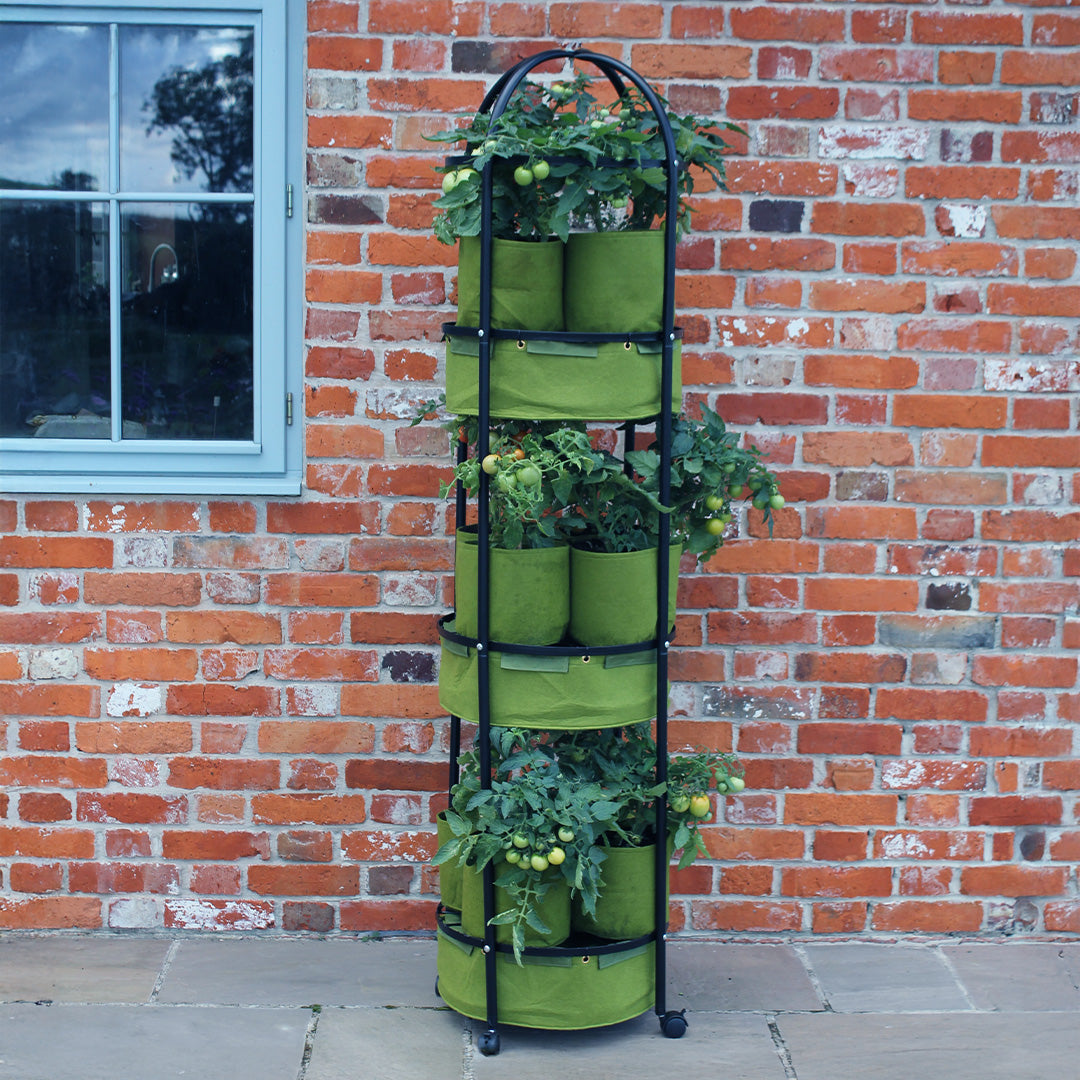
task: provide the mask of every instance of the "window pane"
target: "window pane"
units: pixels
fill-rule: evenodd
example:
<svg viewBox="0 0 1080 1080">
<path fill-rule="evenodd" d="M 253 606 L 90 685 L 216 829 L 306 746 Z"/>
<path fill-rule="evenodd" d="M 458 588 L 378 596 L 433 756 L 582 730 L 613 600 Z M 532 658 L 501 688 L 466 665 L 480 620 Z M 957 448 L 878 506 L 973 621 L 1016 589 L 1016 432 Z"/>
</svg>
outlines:
<svg viewBox="0 0 1080 1080">
<path fill-rule="evenodd" d="M 252 214 L 250 206 L 183 204 L 133 204 L 121 208 L 122 271 L 124 286 L 121 321 L 122 410 L 126 433 L 129 421 L 141 425 L 150 439 L 253 439 L 253 307 Z"/>
<path fill-rule="evenodd" d="M 108 290 L 108 208 L 102 203 L 33 202 L 14 200 L 0 203 L 0 435 L 17 437 L 110 438 L 110 360 Z"/>
<path fill-rule="evenodd" d="M 54 25 L 0 22 L 0 187 L 107 191 L 108 183 L 108 28 L 104 26 Z"/>
<path fill-rule="evenodd" d="M 125 26 L 120 28 L 121 158 L 121 186 L 128 191 L 251 192 L 253 153 L 253 31 L 243 28 L 211 27 Z"/>
</svg>

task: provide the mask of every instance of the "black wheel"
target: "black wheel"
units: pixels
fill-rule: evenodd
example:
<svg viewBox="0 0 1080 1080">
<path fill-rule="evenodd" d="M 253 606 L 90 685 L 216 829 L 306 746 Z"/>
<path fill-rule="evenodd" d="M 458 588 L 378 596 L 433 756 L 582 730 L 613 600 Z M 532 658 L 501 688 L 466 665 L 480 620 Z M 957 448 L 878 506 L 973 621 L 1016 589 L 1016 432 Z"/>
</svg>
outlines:
<svg viewBox="0 0 1080 1080">
<path fill-rule="evenodd" d="M 685 1009 L 677 1012 L 672 1011 L 664 1014 L 660 1019 L 660 1025 L 662 1033 L 665 1037 L 673 1039 L 681 1038 L 686 1032 L 688 1025 L 685 1015 Z"/>
<path fill-rule="evenodd" d="M 439 978 L 437 975 L 434 984 L 434 990 L 435 996 L 441 998 L 441 995 L 439 989 Z"/>
<path fill-rule="evenodd" d="M 500 1038 L 497 1030 L 489 1028 L 482 1032 L 478 1039 L 478 1047 L 481 1053 L 486 1056 L 493 1056 L 498 1054 L 500 1050 Z"/>
</svg>

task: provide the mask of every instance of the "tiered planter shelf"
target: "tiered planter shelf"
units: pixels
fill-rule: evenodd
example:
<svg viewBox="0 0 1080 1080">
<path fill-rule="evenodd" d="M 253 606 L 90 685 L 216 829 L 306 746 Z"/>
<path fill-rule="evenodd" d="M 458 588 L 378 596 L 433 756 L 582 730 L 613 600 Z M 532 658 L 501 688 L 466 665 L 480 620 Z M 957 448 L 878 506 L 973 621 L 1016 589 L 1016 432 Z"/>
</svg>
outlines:
<svg viewBox="0 0 1080 1080">
<path fill-rule="evenodd" d="M 481 235 L 468 258 L 479 261 L 479 293 L 474 326 L 447 325 L 447 405 L 450 411 L 479 417 L 478 455 L 488 454 L 491 418 L 622 421 L 629 446 L 633 446 L 635 421 L 655 423 L 661 462 L 660 502 L 668 503 L 672 413 L 681 398 L 679 331 L 674 326 L 675 229 L 679 162 L 666 112 L 649 86 L 632 69 L 608 57 L 582 50 L 550 50 L 521 61 L 496 83 L 480 108 L 496 120 L 527 73 L 547 61 L 568 59 L 597 67 L 621 94 L 627 79 L 640 90 L 654 110 L 665 145 L 667 179 L 667 213 L 663 236 L 664 268 L 658 327 L 627 326 L 601 332 L 526 331 L 492 325 L 491 175 L 484 170 Z M 457 783 L 461 719 L 476 723 L 482 784 L 491 782 L 491 726 L 511 726 L 545 730 L 578 730 L 620 726 L 656 718 L 657 783 L 666 781 L 668 665 L 677 559 L 669 559 L 669 522 L 663 516 L 655 569 L 656 634 L 622 644 L 523 645 L 524 633 L 504 642 L 490 632 L 492 561 L 488 541 L 486 477 L 481 480 L 475 548 L 468 553 L 476 596 L 469 596 L 467 617 L 446 616 L 438 625 L 442 643 L 439 700 L 451 717 L 450 783 Z M 438 990 L 445 1001 L 461 1014 L 487 1022 L 478 1044 L 485 1055 L 499 1052 L 499 1023 L 560 1030 L 606 1026 L 655 1009 L 665 1036 L 680 1037 L 687 1028 L 683 1012 L 668 1011 L 665 1002 L 669 850 L 658 844 L 652 851 L 652 919 L 637 912 L 628 927 L 651 926 L 637 937 L 609 941 L 577 929 L 563 946 L 524 948 L 522 965 L 488 922 L 495 911 L 494 871 L 490 863 L 482 872 L 483 934 L 464 932 L 460 881 L 445 885 L 438 923 Z M 656 806 L 656 835 L 667 834 L 666 801 L 661 797 Z M 457 527 L 465 528 L 465 499 L 458 497 Z M 471 634 L 460 633 L 459 621 L 468 623 Z"/>
</svg>

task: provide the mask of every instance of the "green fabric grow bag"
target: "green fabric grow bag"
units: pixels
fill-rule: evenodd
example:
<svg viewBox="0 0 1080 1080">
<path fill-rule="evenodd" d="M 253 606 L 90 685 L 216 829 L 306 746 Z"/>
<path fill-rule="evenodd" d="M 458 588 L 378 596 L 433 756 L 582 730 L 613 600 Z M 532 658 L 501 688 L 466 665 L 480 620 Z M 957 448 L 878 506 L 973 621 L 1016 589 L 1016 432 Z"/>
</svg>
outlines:
<svg viewBox="0 0 1080 1080">
<path fill-rule="evenodd" d="M 663 230 L 634 230 L 571 234 L 567 242 L 564 266 L 564 313 L 567 330 L 616 333 L 660 330 L 662 326 L 665 234 Z"/>
<path fill-rule="evenodd" d="M 494 239 L 492 245 L 491 327 L 496 328 L 542 331 L 560 331 L 564 329 L 563 309 L 563 244 L 560 240 L 530 241 Z M 461 237 L 459 245 L 458 285 L 458 324 L 476 327 L 479 322 L 480 264 L 480 237 Z"/>
<path fill-rule="evenodd" d="M 542 933 L 526 925 L 524 929 L 525 946 L 559 946 L 569 937 L 571 922 L 571 900 L 569 883 L 559 875 L 556 879 L 554 871 L 549 871 L 553 883 L 537 910 L 539 917 L 549 928 L 549 932 Z M 483 874 L 474 867 L 466 866 L 463 870 L 463 881 L 461 910 L 462 928 L 465 933 L 477 938 L 484 938 L 483 895 Z M 495 886 L 495 912 L 500 913 L 512 906 L 504 889 Z M 508 925 L 496 925 L 496 942 L 510 944 L 512 940 L 512 928 Z M 496 879 L 507 871 L 507 863 L 500 861 L 493 867 Z"/>
<path fill-rule="evenodd" d="M 499 954 L 496 961 L 499 1022 L 550 1030 L 578 1030 L 615 1024 L 640 1015 L 655 1006 L 655 956 L 652 942 L 632 951 L 587 957 L 523 957 L 524 963 L 518 966 L 510 954 Z M 437 958 L 440 997 L 459 1014 L 478 1019 L 486 1019 L 486 957 L 480 948 L 459 943 L 442 932 L 438 933 Z"/>
<path fill-rule="evenodd" d="M 657 549 L 653 548 L 635 552 L 601 553 L 573 548 L 570 557 L 571 602 L 570 635 L 578 643 L 595 646 L 627 644 L 648 640 L 656 635 L 657 569 Z M 669 585 L 667 631 L 673 625 L 676 611 L 679 563 L 682 552 L 680 544 L 669 547 Z"/>
<path fill-rule="evenodd" d="M 594 657 L 563 656 L 533 657 L 492 651 L 489 656 L 490 722 L 494 725 L 556 730 L 581 730 L 634 723 L 656 716 L 656 674 L 655 649 L 624 656 Z M 478 658 L 475 650 L 444 639 L 442 645 L 439 678 L 439 699 L 441 707 L 449 714 L 478 724 Z"/>
<path fill-rule="evenodd" d="M 565 544 L 549 548 L 511 550 L 496 548 L 489 549 L 489 638 L 496 641 L 537 645 L 555 644 L 563 638 L 569 622 L 569 549 Z M 459 531 L 456 538 L 455 571 L 456 624 L 460 633 L 475 638 L 478 634 L 477 594 L 478 590 L 478 547 L 475 533 Z"/>
<path fill-rule="evenodd" d="M 490 371 L 490 410 L 492 416 L 523 419 L 610 420 L 637 420 L 655 416 L 660 410 L 662 352 L 660 343 L 612 342 L 593 344 L 536 339 L 527 341 L 495 340 L 492 345 Z M 479 342 L 474 338 L 449 337 L 446 358 L 446 399 L 449 412 L 474 416 L 479 412 L 478 377 Z M 674 343 L 672 377 L 672 411 L 679 411 L 682 395 L 680 341 Z"/>
<path fill-rule="evenodd" d="M 574 930 L 613 940 L 630 939 L 652 933 L 655 927 L 653 895 L 655 844 L 636 847 L 613 847 L 604 849 L 606 857 L 601 866 L 602 885 L 594 916 L 587 914 L 579 896 L 574 897 L 572 909 L 572 926 Z M 670 862 L 671 844 L 669 839 L 667 856 Z M 666 893 L 670 897 L 670 879 Z"/>
<path fill-rule="evenodd" d="M 460 911 L 462 904 L 463 867 L 457 859 L 443 863 L 438 867 L 441 899 L 445 907 Z M 438 848 L 440 848 L 454 837 L 443 811 L 438 814 L 436 819 Z"/>
</svg>

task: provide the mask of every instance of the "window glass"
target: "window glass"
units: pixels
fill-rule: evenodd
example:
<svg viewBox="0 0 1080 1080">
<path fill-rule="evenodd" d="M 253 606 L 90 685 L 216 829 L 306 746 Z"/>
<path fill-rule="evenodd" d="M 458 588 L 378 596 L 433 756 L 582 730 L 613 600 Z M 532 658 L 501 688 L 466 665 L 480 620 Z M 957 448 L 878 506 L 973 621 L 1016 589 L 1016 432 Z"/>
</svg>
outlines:
<svg viewBox="0 0 1080 1080">
<path fill-rule="evenodd" d="M 36 188 L 74 190 L 108 190 L 109 103 L 108 72 L 109 31 L 102 25 L 54 25 L 16 22 L 0 25 L 0 188 Z"/>
<path fill-rule="evenodd" d="M 129 426 L 141 437 L 160 439 L 253 439 L 252 215 L 250 206 L 186 203 L 125 204 L 121 211 L 122 274 L 125 285 L 121 317 L 121 398 L 126 438 Z"/>
<path fill-rule="evenodd" d="M 251 192 L 253 176 L 253 31 L 244 28 L 153 26 L 121 26 L 120 31 L 120 186 L 128 191 Z"/>
<path fill-rule="evenodd" d="M 110 438 L 110 351 L 108 277 L 108 209 L 105 203 L 87 202 L 9 200 L 0 204 L 0 436 L 47 438 Z"/>
</svg>

